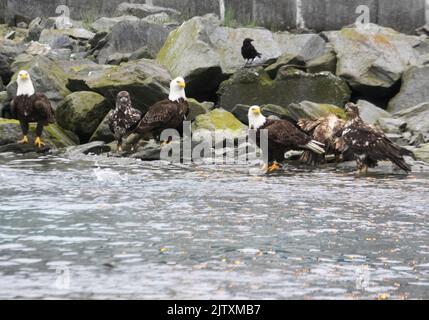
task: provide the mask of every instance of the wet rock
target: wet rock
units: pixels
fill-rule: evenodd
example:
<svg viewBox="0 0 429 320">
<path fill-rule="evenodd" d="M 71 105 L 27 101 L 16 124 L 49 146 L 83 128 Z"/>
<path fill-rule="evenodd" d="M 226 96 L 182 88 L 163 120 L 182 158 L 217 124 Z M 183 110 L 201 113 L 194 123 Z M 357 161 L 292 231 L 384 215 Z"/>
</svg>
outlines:
<svg viewBox="0 0 429 320">
<path fill-rule="evenodd" d="M 136 150 L 136 151 L 129 155 L 129 157 L 137 159 L 140 159 L 144 161 L 155 161 L 160 160 L 161 156 L 161 152 L 162 148 L 161 148 L 160 144 L 153 140 L 148 141 L 150 142 L 142 142 L 145 144 L 142 146 L 138 146 Z"/>
<path fill-rule="evenodd" d="M 165 44 L 158 55 L 157 61 L 168 69 L 174 78 L 180 75 L 185 77 L 189 85 L 189 95 L 203 100 L 218 87 L 219 83 L 226 78 L 226 75 L 232 74 L 244 66 L 245 62 L 240 53 L 243 39 L 250 37 L 255 40 L 255 45 L 262 54 L 264 58 L 256 60 L 255 64 L 274 59 L 285 53 L 301 56 L 305 60 L 312 59 L 324 52 L 325 42 L 318 35 L 293 35 L 287 32 L 277 33 L 261 28 L 239 28 L 235 29 L 222 26 L 218 18 L 213 15 L 207 15 L 203 17 L 195 17 L 187 21 L 177 29 L 171 32 Z"/>
<path fill-rule="evenodd" d="M 68 80 L 67 75 L 60 66 L 60 64 L 42 56 L 36 56 L 28 63 L 30 64 L 24 66 L 26 70 L 30 73 L 33 84 L 37 92 L 42 92 L 47 95 L 54 107 L 55 108 L 63 99 L 71 93 L 66 86 Z M 12 97 L 16 95 L 17 88 L 16 79 L 18 70 L 17 70 L 7 88 L 8 93 Z"/>
<path fill-rule="evenodd" d="M 422 103 L 414 107 L 404 110 L 398 112 L 393 115 L 394 118 L 404 123 L 405 121 L 407 130 L 412 132 L 413 135 L 422 134 L 425 141 L 429 141 L 429 103 Z"/>
<path fill-rule="evenodd" d="M 109 56 L 115 53 L 132 53 L 141 48 L 144 47 L 150 52 L 153 57 L 155 57 L 164 44 L 171 30 L 172 29 L 158 24 L 150 23 L 143 21 L 121 21 L 114 26 L 111 31 L 105 44 L 98 54 L 97 58 L 100 63 L 105 64 Z"/>
<path fill-rule="evenodd" d="M 142 19 L 142 20 L 147 22 L 149 23 L 153 23 L 172 27 L 176 27 L 180 25 L 178 21 L 174 18 L 173 18 L 168 14 L 164 12 L 161 13 L 153 14 Z"/>
<path fill-rule="evenodd" d="M 372 24 L 367 28 L 345 28 L 339 31 L 325 32 L 324 34 L 332 44 L 337 55 L 338 60 L 337 69 L 337 75 L 348 80 L 348 83 L 358 92 L 376 97 L 384 97 L 390 94 L 392 88 L 401 77 L 403 72 L 411 65 L 416 64 L 418 60 L 419 53 L 414 49 L 422 40 L 415 36 L 410 36 L 398 33 L 392 29 L 386 28 Z"/>
<path fill-rule="evenodd" d="M 107 153 L 111 151 L 111 147 L 105 144 L 105 142 L 99 141 L 95 141 L 93 142 L 77 146 L 67 148 L 65 151 L 66 154 L 70 156 L 71 155 L 77 155 L 82 154 L 86 155 L 90 154 L 99 155 L 105 153 Z"/>
<path fill-rule="evenodd" d="M 130 3 L 124 2 L 119 5 L 116 10 L 116 16 L 128 15 L 135 16 L 139 18 L 144 18 L 153 14 L 166 13 L 171 16 L 177 17 L 180 16 L 180 12 L 173 9 L 156 6 L 145 4 Z"/>
<path fill-rule="evenodd" d="M 159 101 L 168 97 L 171 78 L 166 70 L 151 60 L 141 59 L 142 60 L 128 62 L 119 66 L 87 66 L 96 70 L 86 76 L 82 75 L 79 80 L 74 81 L 75 87 L 79 83 L 86 86 L 89 90 L 97 92 L 104 96 L 109 102 L 111 106 L 115 106 L 116 96 L 120 91 L 126 90 L 130 93 L 134 106 L 143 112 L 146 112 L 150 106 Z"/>
<path fill-rule="evenodd" d="M 250 106 L 246 105 L 238 104 L 231 110 L 231 113 L 241 122 L 246 125 L 248 125 L 248 113 Z"/>
<path fill-rule="evenodd" d="M 70 60 L 72 52 L 70 49 L 56 49 L 51 51 L 45 56 L 50 59 L 56 61 L 63 61 Z"/>
<path fill-rule="evenodd" d="M 109 121 L 110 113 L 113 111 L 110 111 L 99 125 L 90 139 L 90 142 L 97 141 L 102 141 L 106 143 L 111 143 L 109 142 L 115 141 L 115 138 L 109 127 Z"/>
<path fill-rule="evenodd" d="M 413 67 L 407 70 L 404 74 L 402 78 L 402 83 L 400 91 L 389 103 L 388 107 L 388 111 L 394 113 L 406 109 L 413 107 L 421 103 L 429 101 L 429 92 L 428 88 L 427 83 L 429 83 L 429 66 L 423 66 L 419 67 Z"/>
<path fill-rule="evenodd" d="M 94 92 L 76 92 L 67 96 L 62 104 L 57 109 L 56 114 L 57 122 L 61 127 L 73 132 L 79 137 L 81 142 L 87 142 L 91 137 L 110 109 L 104 97 Z"/>
<path fill-rule="evenodd" d="M 391 118 L 392 116 L 390 113 L 382 109 L 367 101 L 363 100 L 360 100 L 356 103 L 359 107 L 360 113 L 362 118 L 365 122 L 370 124 L 374 124 L 381 118 Z"/>
<path fill-rule="evenodd" d="M 76 42 L 71 39 L 68 35 L 59 30 L 52 30 L 47 29 L 43 30 L 40 36 L 39 41 L 40 43 L 49 45 L 52 49 L 61 49 L 65 48 L 72 49 L 76 44 Z"/>
<path fill-rule="evenodd" d="M 54 123 L 45 127 L 43 133 L 42 137 L 48 148 L 61 148 L 75 145 L 80 142 L 73 134 L 64 130 Z M 0 119 L 0 146 L 9 145 L 14 145 L 10 147 L 18 151 L 22 148 L 16 146 L 16 142 L 22 139 L 22 132 L 18 121 L 10 119 Z M 29 135 L 30 142 L 35 140 L 35 130 L 36 124 L 31 124 Z M 32 145 L 22 147 L 23 148 L 35 151 L 36 147 Z"/>
<path fill-rule="evenodd" d="M 309 74 L 295 69 L 285 68 L 280 69 L 276 79 L 272 80 L 266 72 L 261 68 L 255 68 L 251 69 L 242 69 L 233 75 L 230 79 L 223 82 L 218 90 L 220 106 L 227 110 L 232 110 L 237 104 L 254 105 L 274 104 L 275 105 L 286 106 L 292 103 L 299 103 L 305 100 L 342 106 L 350 99 L 351 92 L 345 81 L 340 78 L 328 73 Z"/>
</svg>

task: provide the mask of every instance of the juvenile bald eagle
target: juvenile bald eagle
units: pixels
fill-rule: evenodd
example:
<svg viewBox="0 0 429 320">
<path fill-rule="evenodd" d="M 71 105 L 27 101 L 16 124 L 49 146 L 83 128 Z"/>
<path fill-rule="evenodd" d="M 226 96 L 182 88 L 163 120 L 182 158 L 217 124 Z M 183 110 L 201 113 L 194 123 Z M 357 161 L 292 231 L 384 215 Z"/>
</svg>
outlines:
<svg viewBox="0 0 429 320">
<path fill-rule="evenodd" d="M 148 133 L 152 133 L 158 138 L 164 129 L 176 129 L 180 130 L 185 120 L 188 113 L 188 105 L 185 90 L 186 85 L 185 81 L 181 76 L 171 81 L 169 98 L 159 102 L 151 106 L 140 122 L 135 132 L 140 135 L 144 135 Z"/>
<path fill-rule="evenodd" d="M 343 129 L 337 134 L 336 147 L 343 155 L 349 156 L 356 160 L 359 173 L 367 173 L 369 167 L 376 167 L 379 161 L 389 160 L 406 172 L 411 172 L 411 167 L 404 161 L 404 156 L 410 156 L 414 158 L 414 154 L 410 151 L 395 144 L 382 133 L 366 123 L 361 119 L 358 106 L 352 103 L 347 103 L 346 110 L 348 120 Z"/>
<path fill-rule="evenodd" d="M 279 169 L 278 163 L 285 161 L 285 152 L 292 150 L 308 150 L 317 154 L 321 155 L 325 153 L 324 144 L 314 140 L 308 135 L 299 129 L 293 124 L 286 120 L 277 120 L 269 119 L 262 115 L 261 110 L 259 106 L 251 106 L 248 113 L 249 124 L 250 130 L 256 130 L 256 143 L 260 148 L 260 136 L 261 130 L 267 130 L 268 136 L 268 157 L 267 172 L 271 172 Z"/>
<path fill-rule="evenodd" d="M 256 58 L 256 57 L 261 58 L 262 54 L 258 52 L 252 44 L 253 41 L 254 43 L 254 40 L 249 38 L 247 38 L 243 41 L 243 45 L 241 51 L 243 57 L 246 61 L 246 64 L 250 62 L 248 61 L 251 60 L 251 64 Z"/>
<path fill-rule="evenodd" d="M 21 144 L 28 144 L 29 142 L 28 137 L 29 123 L 33 122 L 37 122 L 35 144 L 38 148 L 42 148 L 45 145 L 41 138 L 44 126 L 49 124 L 55 122 L 54 111 L 47 96 L 42 93 L 36 93 L 28 71 L 21 70 L 18 75 L 17 82 L 18 87 L 17 91 L 17 95 L 12 101 L 12 112 L 15 118 L 19 120 L 23 135 L 23 139 L 17 142 Z"/>
<path fill-rule="evenodd" d="M 116 101 L 116 106 L 115 110 L 111 111 L 109 115 L 108 121 L 110 130 L 111 130 L 118 142 L 117 145 L 117 151 L 122 153 L 122 146 L 123 138 L 132 132 L 136 127 L 142 118 L 142 113 L 138 110 L 132 107 L 132 104 L 130 94 L 126 91 L 122 91 L 118 93 Z"/>
<path fill-rule="evenodd" d="M 326 146 L 326 153 L 329 154 L 334 153 L 338 157 L 338 153 L 335 148 L 335 140 L 337 132 L 343 129 L 345 121 L 341 119 L 335 114 L 331 114 L 325 117 L 322 117 L 316 120 L 302 119 L 298 122 L 298 126 L 304 131 L 310 135 L 314 139 L 322 143 Z M 313 153 L 309 151 L 305 151 L 301 159 L 303 161 L 309 164 L 319 164 L 325 162 L 325 157 L 322 155 L 318 155 Z"/>
</svg>

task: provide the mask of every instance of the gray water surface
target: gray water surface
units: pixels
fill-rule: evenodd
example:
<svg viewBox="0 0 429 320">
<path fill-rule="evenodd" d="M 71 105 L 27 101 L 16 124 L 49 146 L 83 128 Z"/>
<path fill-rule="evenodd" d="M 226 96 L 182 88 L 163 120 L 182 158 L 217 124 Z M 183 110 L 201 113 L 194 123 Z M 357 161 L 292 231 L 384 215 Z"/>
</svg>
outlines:
<svg viewBox="0 0 429 320">
<path fill-rule="evenodd" d="M 176 166 L 163 163 L 92 156 L 77 158 L 44 157 L 33 158 L 4 154 L 0 158 L 0 299 L 23 298 L 48 299 L 53 298 L 126 299 L 338 299 L 429 299 L 429 170 L 423 170 L 408 176 L 397 174 L 356 177 L 354 173 L 335 169 L 300 170 L 290 168 L 284 173 L 268 176 L 253 173 L 248 167 L 230 166 Z"/>
</svg>

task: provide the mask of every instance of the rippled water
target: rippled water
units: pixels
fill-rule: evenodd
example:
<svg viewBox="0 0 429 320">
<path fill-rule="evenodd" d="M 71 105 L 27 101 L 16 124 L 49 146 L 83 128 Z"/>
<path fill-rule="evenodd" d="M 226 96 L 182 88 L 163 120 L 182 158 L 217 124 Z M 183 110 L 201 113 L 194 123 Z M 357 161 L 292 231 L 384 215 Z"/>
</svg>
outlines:
<svg viewBox="0 0 429 320">
<path fill-rule="evenodd" d="M 334 169 L 315 170 L 293 169 L 270 177 L 255 174 L 247 168 L 230 166 L 203 166 L 181 167 L 158 162 L 147 162 L 101 157 L 70 158 L 48 157 L 34 159 L 5 154 L 0 157 L 0 298 L 110 298 L 153 299 L 314 299 L 324 298 L 371 299 L 379 297 L 419 299 L 429 299 L 429 170 L 423 170 L 410 176 L 374 174 L 363 178 L 356 177 L 353 173 Z"/>
</svg>

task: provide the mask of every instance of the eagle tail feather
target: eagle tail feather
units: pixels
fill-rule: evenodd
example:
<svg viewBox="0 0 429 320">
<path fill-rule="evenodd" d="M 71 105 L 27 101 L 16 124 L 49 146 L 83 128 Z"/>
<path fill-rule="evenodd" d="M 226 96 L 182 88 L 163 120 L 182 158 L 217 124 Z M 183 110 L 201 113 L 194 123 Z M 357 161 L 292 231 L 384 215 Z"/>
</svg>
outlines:
<svg viewBox="0 0 429 320">
<path fill-rule="evenodd" d="M 394 163 L 403 170 L 408 173 L 412 171 L 411 166 L 407 164 L 403 158 L 393 158 L 392 161 Z"/>
<path fill-rule="evenodd" d="M 319 142 L 315 140 L 311 140 L 306 146 L 306 148 L 318 154 L 323 154 L 325 153 L 325 149 L 322 147 L 326 146 L 324 144 Z"/>
<path fill-rule="evenodd" d="M 408 156 L 412 158 L 414 159 L 412 160 L 416 160 L 416 158 L 415 154 L 411 151 L 405 148 L 401 148 L 400 154 L 402 155 L 400 156 Z"/>
</svg>

